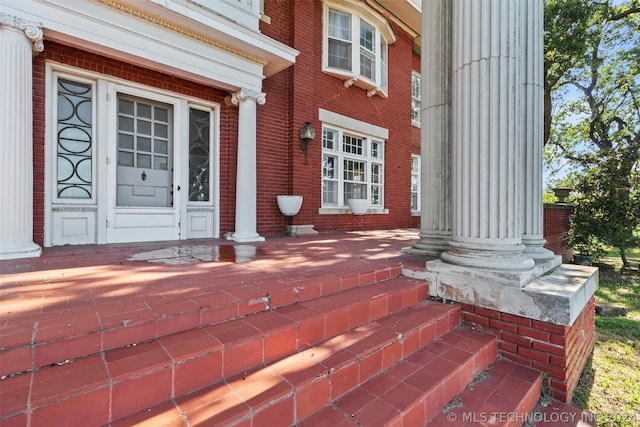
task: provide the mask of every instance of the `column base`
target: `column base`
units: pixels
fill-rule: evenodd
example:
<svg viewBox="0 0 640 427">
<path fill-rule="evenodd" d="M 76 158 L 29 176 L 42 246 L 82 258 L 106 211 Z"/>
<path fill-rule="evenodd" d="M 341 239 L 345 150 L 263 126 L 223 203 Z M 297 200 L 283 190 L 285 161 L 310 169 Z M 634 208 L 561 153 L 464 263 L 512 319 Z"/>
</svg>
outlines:
<svg viewBox="0 0 640 427">
<path fill-rule="evenodd" d="M 23 245 L 8 245 L 4 246 L 0 245 L 0 260 L 4 260 L 17 259 L 39 257 L 41 254 L 42 250 L 40 246 L 34 243 L 31 243 Z"/>
<path fill-rule="evenodd" d="M 441 258 L 448 263 L 458 266 L 465 267 L 469 267 L 473 269 L 483 269 L 504 272 L 509 275 L 515 272 L 520 272 L 525 275 L 535 266 L 535 262 L 529 257 L 524 254 L 525 247 L 519 243 L 503 243 L 483 242 L 450 240 L 448 251 L 441 254 Z"/>
<path fill-rule="evenodd" d="M 440 235 L 438 234 L 434 234 L 420 233 L 419 240 L 414 243 L 411 247 L 401 248 L 403 253 L 414 255 L 439 256 L 449 248 L 450 233 Z"/>
<path fill-rule="evenodd" d="M 237 242 L 260 242 L 265 241 L 265 238 L 256 233 L 257 234 L 242 234 L 234 233 L 230 234 L 227 234 L 225 239 Z"/>
<path fill-rule="evenodd" d="M 464 271 L 458 267 L 455 269 L 440 260 L 427 262 L 427 272 L 405 272 L 403 268 L 403 274 L 429 281 L 430 295 L 450 301 L 476 306 L 559 325 L 571 325 L 594 294 L 598 283 L 598 268 L 564 264 L 560 265 L 561 256 L 557 256 L 558 266 L 550 270 L 543 271 L 536 266 L 537 276 L 532 278 L 523 286 L 518 286 L 514 283 L 508 283 L 503 276 L 501 283 L 494 280 L 500 277 L 498 272 L 490 276 L 484 270 Z"/>
<path fill-rule="evenodd" d="M 531 258 L 536 262 L 545 261 L 554 258 L 555 254 L 551 251 L 545 248 L 546 240 L 542 239 L 528 239 L 523 235 L 522 242 L 526 249 L 524 253 Z"/>
<path fill-rule="evenodd" d="M 314 228 L 313 224 L 308 225 L 287 225 L 284 230 L 283 234 L 287 236 L 313 235 L 317 235 L 318 233 Z"/>
<path fill-rule="evenodd" d="M 555 256 L 553 259 L 537 263 L 532 263 L 532 268 L 523 271 L 513 270 L 514 271 L 496 269 L 482 268 L 465 266 L 454 264 L 441 260 L 427 261 L 426 266 L 427 272 L 432 272 L 438 274 L 452 275 L 452 277 L 458 277 L 465 280 L 472 278 L 475 280 L 491 282 L 503 286 L 507 286 L 519 288 L 523 287 L 533 280 L 543 275 L 562 264 L 562 260 L 561 256 Z M 487 265 L 490 262 L 486 261 Z"/>
</svg>

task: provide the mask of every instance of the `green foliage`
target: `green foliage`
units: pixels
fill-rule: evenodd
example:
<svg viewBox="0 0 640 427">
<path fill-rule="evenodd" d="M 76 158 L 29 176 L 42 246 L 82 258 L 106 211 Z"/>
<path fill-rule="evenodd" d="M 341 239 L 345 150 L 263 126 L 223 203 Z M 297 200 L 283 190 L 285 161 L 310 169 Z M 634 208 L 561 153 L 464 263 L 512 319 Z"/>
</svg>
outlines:
<svg viewBox="0 0 640 427">
<path fill-rule="evenodd" d="M 571 170 L 569 176 L 576 190 L 572 198 L 575 208 L 570 238 L 575 250 L 586 250 L 597 255 L 601 244 L 617 246 L 626 265 L 626 251 L 639 243 L 632 233 L 640 224 L 640 197 L 638 193 L 640 158 L 640 0 L 613 3 L 589 0 L 546 0 L 545 5 L 545 83 L 547 110 L 553 109 L 545 152 L 546 164 Z"/>
</svg>

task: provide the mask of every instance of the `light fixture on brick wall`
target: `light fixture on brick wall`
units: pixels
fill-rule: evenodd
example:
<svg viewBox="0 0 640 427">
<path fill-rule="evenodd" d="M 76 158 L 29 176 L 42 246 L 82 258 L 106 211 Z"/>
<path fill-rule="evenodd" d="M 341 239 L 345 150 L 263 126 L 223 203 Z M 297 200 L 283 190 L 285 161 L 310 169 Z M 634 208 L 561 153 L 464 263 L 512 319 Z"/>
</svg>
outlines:
<svg viewBox="0 0 640 427">
<path fill-rule="evenodd" d="M 300 130 L 299 136 L 301 141 L 300 149 L 304 152 L 305 156 L 305 164 L 307 164 L 307 158 L 308 144 L 311 140 L 315 139 L 315 129 L 311 126 L 311 122 L 307 121 L 303 127 Z"/>
</svg>

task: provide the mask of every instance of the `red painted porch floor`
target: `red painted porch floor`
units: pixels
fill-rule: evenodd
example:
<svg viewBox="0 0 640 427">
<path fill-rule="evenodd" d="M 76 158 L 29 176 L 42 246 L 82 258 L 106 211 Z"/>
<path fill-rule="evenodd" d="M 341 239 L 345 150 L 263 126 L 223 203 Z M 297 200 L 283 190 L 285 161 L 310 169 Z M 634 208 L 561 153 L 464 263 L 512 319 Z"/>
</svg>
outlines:
<svg viewBox="0 0 640 427">
<path fill-rule="evenodd" d="M 0 262 L 0 378 L 0 418 L 22 406 L 37 403 L 37 387 L 47 382 L 55 390 L 55 382 L 65 377 L 64 368 L 68 366 L 84 372 L 79 389 L 89 383 L 116 382 L 118 360 L 90 357 L 65 365 L 75 358 L 122 349 L 110 355 L 124 354 L 132 343 L 147 342 L 149 355 L 165 354 L 151 347 L 160 343 L 170 349 L 167 336 L 178 333 L 194 344 L 210 337 L 203 334 L 191 338 L 190 330 L 236 318 L 363 287 L 374 284 L 399 276 L 403 267 L 413 270 L 424 269 L 425 258 L 402 254 L 400 250 L 416 241 L 419 230 L 384 230 L 386 231 L 330 233 L 300 237 L 269 237 L 265 242 L 240 244 L 219 239 L 45 248 L 41 257 Z M 350 399 L 364 408 L 371 407 L 371 425 L 379 425 L 383 409 L 396 412 L 400 394 L 386 392 L 392 388 L 403 396 L 415 396 L 417 392 L 409 379 L 419 375 L 421 356 L 419 352 L 393 370 L 373 379 L 359 395 L 349 394 L 337 402 L 349 409 Z M 503 361 L 491 367 L 485 382 L 459 396 L 469 408 L 494 410 L 507 400 L 518 396 L 529 401 L 537 399 L 525 386 L 525 381 L 534 380 L 534 372 Z M 469 331 L 454 329 L 458 321 L 443 308 L 431 310 L 435 324 L 447 323 L 451 329 L 444 341 L 453 346 L 485 339 L 468 337 Z M 184 425 L 174 406 L 168 402 L 144 412 L 145 425 Z M 425 285 L 408 283 L 398 297 L 410 306 L 426 296 Z M 299 425 L 338 425 L 332 407 L 327 407 Z M 495 342 L 490 342 L 484 355 L 469 356 L 470 365 L 482 370 L 495 356 Z M 101 387 L 95 392 L 80 394 L 76 404 L 92 405 L 110 398 Z M 450 352 L 447 360 L 439 349 L 439 362 L 452 367 L 463 366 L 459 352 Z M 269 405 L 260 413 L 266 423 L 279 419 L 281 407 Z M 415 317 L 410 311 L 406 314 L 388 314 L 389 320 L 380 319 L 379 325 L 407 323 L 402 316 Z M 290 381 L 277 389 L 282 407 L 295 401 L 282 398 L 290 393 Z M 60 364 L 57 375 L 41 383 L 46 368 L 35 374 L 39 368 Z M 45 423 L 65 415 L 44 409 L 40 414 Z M 435 390 L 431 404 L 443 398 L 445 383 Z M 10 425 L 20 425 L 24 417 L 19 416 L 4 420 Z M 433 421 L 454 425 L 443 415 Z M 168 363 L 140 358 L 147 365 Z M 441 327 L 421 326 L 435 333 Z M 275 330 L 283 331 L 283 325 L 268 325 Z M 23 392 L 15 393 L 16 384 L 22 384 Z M 371 300 L 368 310 L 375 311 L 375 300 Z M 412 415 L 406 408 L 405 426 Z M 188 353 L 191 348 L 175 349 L 179 353 Z M 241 332 L 230 330 L 233 340 Z M 428 401 L 421 397 L 420 404 L 429 407 Z M 354 300 L 354 311 L 363 305 Z M 39 425 L 34 414 L 30 425 Z M 488 425 L 512 425 L 488 421 Z M 215 388 L 201 393 L 218 393 Z M 125 370 L 132 371 L 130 359 Z M 369 399 L 364 405 L 360 399 Z"/>
</svg>

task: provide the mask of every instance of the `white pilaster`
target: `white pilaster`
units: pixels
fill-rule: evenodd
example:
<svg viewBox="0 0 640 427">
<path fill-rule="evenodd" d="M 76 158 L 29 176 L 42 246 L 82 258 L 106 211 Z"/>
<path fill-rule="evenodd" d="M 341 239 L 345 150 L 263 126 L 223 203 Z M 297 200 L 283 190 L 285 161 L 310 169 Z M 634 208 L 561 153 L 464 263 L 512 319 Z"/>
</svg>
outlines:
<svg viewBox="0 0 640 427">
<path fill-rule="evenodd" d="M 525 248 L 522 243 L 521 138 L 521 110 L 518 101 L 521 91 L 519 60 L 522 55 L 520 37 L 522 14 L 519 9 L 524 2 L 508 0 L 481 1 L 466 0 L 453 2 L 452 87 L 452 116 L 453 148 L 452 179 L 453 209 L 452 238 L 449 244 L 449 250 L 440 256 L 445 262 L 466 268 L 513 272 L 531 271 L 535 262 L 523 253 Z"/>
<path fill-rule="evenodd" d="M 422 101 L 421 122 L 421 230 L 419 240 L 404 251 L 409 253 L 431 255 L 438 255 L 447 249 L 451 233 L 451 93 L 451 18 L 452 8 L 450 0 L 422 0 L 422 38 L 421 57 L 421 97 Z"/>
<path fill-rule="evenodd" d="M 40 25 L 9 15 L 0 13 L 0 95 L 0 173 L 2 177 L 0 184 L 0 260 L 33 257 L 40 256 L 41 248 L 33 242 L 33 158 L 32 57 L 43 49 L 43 33 Z"/>
<path fill-rule="evenodd" d="M 228 238 L 238 242 L 264 241 L 264 237 L 258 235 L 256 226 L 257 204 L 256 150 L 256 110 L 257 104 L 264 105 L 266 94 L 246 89 L 242 89 L 231 97 L 231 102 L 239 107 L 238 140 L 236 189 L 236 203 L 235 232 Z"/>
<path fill-rule="evenodd" d="M 525 178 L 523 182 L 524 206 L 523 230 L 522 241 L 526 248 L 525 253 L 537 262 L 555 259 L 554 253 L 544 247 L 546 241 L 543 237 L 542 171 L 543 167 L 543 52 L 543 3 L 535 1 L 526 1 L 523 8 L 523 27 L 522 48 L 524 54 L 521 63 L 521 72 L 524 79 L 521 99 L 523 115 L 523 124 L 522 128 L 524 145 L 523 156 L 523 169 L 525 173 Z"/>
</svg>

